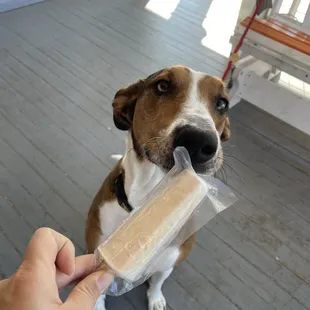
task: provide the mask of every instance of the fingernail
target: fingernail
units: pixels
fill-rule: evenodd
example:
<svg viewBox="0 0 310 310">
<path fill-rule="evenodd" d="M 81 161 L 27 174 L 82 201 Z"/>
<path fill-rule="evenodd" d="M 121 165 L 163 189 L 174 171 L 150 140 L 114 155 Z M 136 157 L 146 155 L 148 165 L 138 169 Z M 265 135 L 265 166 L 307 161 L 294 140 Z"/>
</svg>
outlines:
<svg viewBox="0 0 310 310">
<path fill-rule="evenodd" d="M 114 276 L 110 273 L 105 271 L 98 277 L 97 282 L 97 286 L 99 291 L 102 292 L 107 289 L 112 282 L 114 278 Z"/>
</svg>

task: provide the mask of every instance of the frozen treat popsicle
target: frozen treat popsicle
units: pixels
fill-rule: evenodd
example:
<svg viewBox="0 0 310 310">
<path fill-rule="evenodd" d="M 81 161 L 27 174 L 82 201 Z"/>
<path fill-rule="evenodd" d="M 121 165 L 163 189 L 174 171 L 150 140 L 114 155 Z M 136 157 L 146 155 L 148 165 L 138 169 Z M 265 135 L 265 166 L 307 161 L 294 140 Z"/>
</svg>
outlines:
<svg viewBox="0 0 310 310">
<path fill-rule="evenodd" d="M 159 190 L 152 199 L 149 200 L 147 204 L 134 213 L 102 244 L 97 248 L 97 255 L 107 269 L 108 268 L 119 277 L 129 281 L 133 282 L 139 279 L 151 261 L 159 255 L 163 246 L 167 245 L 176 234 L 183 226 L 191 216 L 205 196 L 207 191 L 205 183 L 197 176 L 193 170 L 187 169 L 176 175 L 166 187 Z"/>
</svg>

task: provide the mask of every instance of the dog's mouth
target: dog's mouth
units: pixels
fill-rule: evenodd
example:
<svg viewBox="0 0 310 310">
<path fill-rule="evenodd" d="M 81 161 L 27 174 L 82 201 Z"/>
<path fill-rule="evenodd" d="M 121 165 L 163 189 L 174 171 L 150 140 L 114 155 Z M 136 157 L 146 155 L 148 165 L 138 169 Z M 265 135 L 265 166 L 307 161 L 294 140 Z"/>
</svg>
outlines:
<svg viewBox="0 0 310 310">
<path fill-rule="evenodd" d="M 222 164 L 222 150 L 220 142 L 216 132 L 212 131 L 204 131 L 192 125 L 186 125 L 176 129 L 167 140 L 162 139 L 161 143 L 157 144 L 156 148 L 152 149 L 144 147 L 144 153 L 149 160 L 167 172 L 173 168 L 175 164 L 175 162 L 173 154 L 176 148 L 181 147 L 186 149 L 190 158 L 191 164 L 195 171 L 200 174 L 213 175 L 219 170 Z"/>
<path fill-rule="evenodd" d="M 192 166 L 196 173 L 206 175 L 213 175 L 221 168 L 222 164 L 222 151 L 220 150 L 216 156 L 209 160 L 205 162 L 201 162 L 197 161 L 195 155 L 188 152 L 190 157 L 190 165 Z M 173 151 L 168 152 L 164 154 L 155 154 L 149 151 L 150 150 L 145 150 L 145 154 L 147 159 L 158 166 L 167 173 L 176 165 L 173 153 L 174 149 L 172 149 Z"/>
<path fill-rule="evenodd" d="M 198 163 L 193 161 L 191 155 L 191 165 L 195 171 L 196 173 L 200 174 L 209 175 L 213 175 L 221 168 L 222 162 L 221 157 L 219 156 L 207 162 L 203 163 Z M 171 170 L 175 165 L 175 161 L 173 155 L 172 155 L 168 157 L 170 158 L 169 159 L 163 160 L 159 166 L 160 166 L 167 172 Z"/>
</svg>

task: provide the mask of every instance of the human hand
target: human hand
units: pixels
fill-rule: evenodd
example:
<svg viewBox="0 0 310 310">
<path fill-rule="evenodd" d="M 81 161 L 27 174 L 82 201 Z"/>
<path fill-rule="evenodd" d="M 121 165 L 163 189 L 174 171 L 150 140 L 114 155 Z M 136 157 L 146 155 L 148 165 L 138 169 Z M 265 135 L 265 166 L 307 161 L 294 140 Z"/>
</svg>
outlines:
<svg viewBox="0 0 310 310">
<path fill-rule="evenodd" d="M 100 271 L 94 272 L 96 267 L 94 255 L 86 255 L 75 258 L 75 249 L 72 243 L 69 239 L 53 230 L 48 228 L 41 228 L 35 232 L 27 247 L 24 259 L 21 265 L 16 272 L 11 278 L 0 281 L 0 310 L 71 310 L 75 309 L 88 310 L 93 309 L 97 299 L 102 291 L 106 289 L 113 280 L 113 275 L 106 272 Z M 59 291 L 66 286 L 79 282 L 71 292 L 64 304 L 59 297 Z"/>
</svg>

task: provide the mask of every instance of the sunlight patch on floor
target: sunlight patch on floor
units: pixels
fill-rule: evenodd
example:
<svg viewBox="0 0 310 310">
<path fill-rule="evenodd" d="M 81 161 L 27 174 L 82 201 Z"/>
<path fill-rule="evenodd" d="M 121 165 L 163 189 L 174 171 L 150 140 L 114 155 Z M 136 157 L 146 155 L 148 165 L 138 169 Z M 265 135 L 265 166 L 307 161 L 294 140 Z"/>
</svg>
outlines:
<svg viewBox="0 0 310 310">
<path fill-rule="evenodd" d="M 171 18 L 172 13 L 174 12 L 178 5 L 180 1 L 181 0 L 149 0 L 145 7 L 145 9 L 146 9 L 162 17 L 167 20 Z"/>
<path fill-rule="evenodd" d="M 210 6 L 210 8 L 202 25 L 206 32 L 206 37 L 202 38 L 201 44 L 216 52 L 226 57 L 229 57 L 231 50 L 230 38 L 233 34 L 238 18 L 242 0 L 226 1 L 228 0 L 213 0 Z"/>
</svg>

